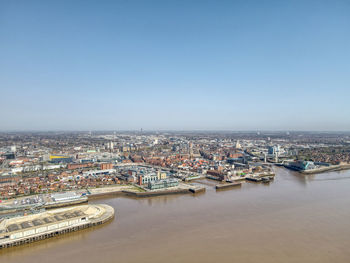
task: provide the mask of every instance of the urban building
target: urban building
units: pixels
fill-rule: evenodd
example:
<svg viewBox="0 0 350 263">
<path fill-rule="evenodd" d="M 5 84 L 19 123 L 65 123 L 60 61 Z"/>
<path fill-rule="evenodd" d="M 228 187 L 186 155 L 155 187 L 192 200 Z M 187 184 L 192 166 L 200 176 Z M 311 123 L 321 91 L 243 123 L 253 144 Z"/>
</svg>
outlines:
<svg viewBox="0 0 350 263">
<path fill-rule="evenodd" d="M 166 188 L 178 186 L 179 184 L 178 180 L 173 178 L 169 178 L 171 179 L 167 179 L 155 181 L 150 181 L 148 184 L 148 188 L 151 190 L 163 189 Z"/>
</svg>

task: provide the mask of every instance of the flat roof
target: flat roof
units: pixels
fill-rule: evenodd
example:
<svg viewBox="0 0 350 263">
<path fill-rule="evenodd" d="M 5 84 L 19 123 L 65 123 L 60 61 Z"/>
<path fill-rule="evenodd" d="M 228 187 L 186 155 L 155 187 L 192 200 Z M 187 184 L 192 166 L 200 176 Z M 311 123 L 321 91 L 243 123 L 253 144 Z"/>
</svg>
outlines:
<svg viewBox="0 0 350 263">
<path fill-rule="evenodd" d="M 42 218 L 38 218 L 31 220 L 29 218 L 29 220 L 11 224 L 6 227 L 6 232 L 12 232 L 17 231 L 23 229 L 31 228 L 33 227 L 51 223 L 58 222 L 65 220 L 68 220 L 73 218 L 87 216 L 83 211 L 79 210 L 75 211 L 73 211 L 63 212 L 55 214 L 52 216 L 46 216 Z M 4 229 L 0 229 L 0 233 L 5 231 Z M 15 219 L 17 218 L 12 218 Z"/>
</svg>

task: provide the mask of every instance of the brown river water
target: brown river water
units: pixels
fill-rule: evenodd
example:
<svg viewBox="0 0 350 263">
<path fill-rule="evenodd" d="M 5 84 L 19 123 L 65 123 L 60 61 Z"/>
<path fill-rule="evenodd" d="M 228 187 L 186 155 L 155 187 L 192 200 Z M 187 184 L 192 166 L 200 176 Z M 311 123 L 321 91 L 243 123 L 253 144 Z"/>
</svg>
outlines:
<svg viewBox="0 0 350 263">
<path fill-rule="evenodd" d="M 268 185 L 245 182 L 242 187 L 218 192 L 213 188 L 215 182 L 205 180 L 206 193 L 197 195 L 181 195 L 154 197 L 145 199 L 132 199 L 123 197 L 94 200 L 95 203 L 105 203 L 115 207 L 116 215 L 113 221 L 101 226 L 14 248 L 0 250 L 0 263 L 48 262 L 52 263 L 77 262 L 197 262 L 314 262 L 350 262 L 350 171 L 346 171 L 304 176 L 281 168 L 276 168 L 277 175 L 275 181 Z"/>
</svg>

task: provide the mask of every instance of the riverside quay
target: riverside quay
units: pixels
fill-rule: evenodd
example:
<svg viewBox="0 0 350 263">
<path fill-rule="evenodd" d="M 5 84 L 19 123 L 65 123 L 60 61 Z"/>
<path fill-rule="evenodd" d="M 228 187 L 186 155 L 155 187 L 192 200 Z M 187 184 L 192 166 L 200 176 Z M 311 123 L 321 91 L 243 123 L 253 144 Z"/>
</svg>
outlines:
<svg viewBox="0 0 350 263">
<path fill-rule="evenodd" d="M 114 209 L 107 205 L 97 204 L 99 205 L 87 205 L 65 208 L 58 209 L 47 211 L 41 213 L 7 219 L 0 220 L 0 248 L 15 246 L 40 240 L 56 236 L 62 234 L 75 231 L 97 225 L 103 224 L 114 217 Z"/>
</svg>

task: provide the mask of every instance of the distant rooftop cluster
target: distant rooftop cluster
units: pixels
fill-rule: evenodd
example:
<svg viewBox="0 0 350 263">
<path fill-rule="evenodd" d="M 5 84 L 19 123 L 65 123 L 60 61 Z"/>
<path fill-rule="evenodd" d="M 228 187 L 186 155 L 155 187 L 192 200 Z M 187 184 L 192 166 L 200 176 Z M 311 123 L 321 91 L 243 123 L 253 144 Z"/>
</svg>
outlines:
<svg viewBox="0 0 350 263">
<path fill-rule="evenodd" d="M 183 180 L 207 175 L 225 180 L 237 176 L 264 171 L 269 172 L 268 164 L 280 164 L 303 170 L 317 168 L 321 166 L 348 164 L 350 160 L 350 134 L 279 132 L 252 132 L 242 133 L 235 132 L 229 133 L 217 132 L 173 132 L 153 133 L 141 132 L 49 133 L 0 133 L 0 193 L 3 198 L 10 198 L 16 196 L 100 187 L 119 184 L 134 184 L 145 188 L 170 187 L 176 184 L 176 180 Z"/>
</svg>

